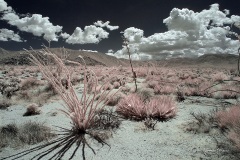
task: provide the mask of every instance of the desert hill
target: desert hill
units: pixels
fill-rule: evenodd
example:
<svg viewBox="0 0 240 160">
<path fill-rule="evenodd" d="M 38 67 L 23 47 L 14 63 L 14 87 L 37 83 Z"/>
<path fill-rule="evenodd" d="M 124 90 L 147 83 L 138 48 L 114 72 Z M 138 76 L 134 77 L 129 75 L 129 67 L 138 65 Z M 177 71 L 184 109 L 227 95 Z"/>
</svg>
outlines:
<svg viewBox="0 0 240 160">
<path fill-rule="evenodd" d="M 239 56 L 230 54 L 208 54 L 195 58 L 174 58 L 166 60 L 162 60 L 140 61 L 135 61 L 133 62 L 135 66 L 145 66 L 150 63 L 158 66 L 175 67 L 181 66 L 202 67 L 237 67 L 238 57 Z M 111 66 L 128 66 L 130 62 L 126 59 L 118 59 L 115 57 L 104 54 L 105 53 L 95 52 L 83 51 L 67 49 L 59 48 L 49 48 L 51 52 L 63 57 L 67 55 L 67 59 L 77 61 L 81 61 L 81 57 L 80 59 L 79 56 L 83 57 L 87 65 L 96 66 L 94 65 Z M 30 61 L 28 60 L 28 56 L 25 51 L 8 51 L 0 48 L 0 65 L 29 65 Z M 29 50 L 29 52 L 34 53 L 33 51 Z M 37 51 L 43 51 L 41 50 L 34 50 Z"/>
</svg>

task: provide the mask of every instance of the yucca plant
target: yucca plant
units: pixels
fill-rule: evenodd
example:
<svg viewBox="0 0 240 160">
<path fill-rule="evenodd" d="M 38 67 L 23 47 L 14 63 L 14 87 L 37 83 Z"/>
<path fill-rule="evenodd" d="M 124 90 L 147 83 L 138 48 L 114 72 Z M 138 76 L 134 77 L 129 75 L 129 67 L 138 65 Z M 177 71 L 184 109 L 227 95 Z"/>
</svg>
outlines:
<svg viewBox="0 0 240 160">
<path fill-rule="evenodd" d="M 101 134 L 96 131 L 98 129 L 96 124 L 99 124 L 99 114 L 103 109 L 106 103 L 105 98 L 111 94 L 111 90 L 108 91 L 104 90 L 100 93 L 100 96 L 96 102 L 95 99 L 98 93 L 96 89 L 97 85 L 97 79 L 93 72 L 89 72 L 94 76 L 90 76 L 95 80 L 94 87 L 93 95 L 87 94 L 87 84 L 88 86 L 86 71 L 86 64 L 82 65 L 76 62 L 68 61 L 68 62 L 76 64 L 80 67 L 84 67 L 84 89 L 81 97 L 79 98 L 73 87 L 71 82 L 72 76 L 72 72 L 57 55 L 50 52 L 49 50 L 45 49 L 44 52 L 38 52 L 34 51 L 34 56 L 32 53 L 28 52 L 30 56 L 30 60 L 39 67 L 43 77 L 50 83 L 60 96 L 65 103 L 65 110 L 61 110 L 67 117 L 71 119 L 71 128 L 69 129 L 57 127 L 61 129 L 59 134 L 61 137 L 49 142 L 49 143 L 30 149 L 12 156 L 7 157 L 2 159 L 12 158 L 17 159 L 22 157 L 35 151 L 42 151 L 36 155 L 31 159 L 41 159 L 48 155 L 55 153 L 50 159 L 59 159 L 63 158 L 66 152 L 75 144 L 76 144 L 74 151 L 68 159 L 72 159 L 76 153 L 79 147 L 82 146 L 82 158 L 85 159 L 85 145 L 95 154 L 95 152 L 88 142 L 86 135 L 87 135 L 103 145 L 105 144 L 108 145 L 101 136 Z M 45 61 L 38 57 L 43 57 L 43 54 L 49 58 L 54 62 L 57 67 L 57 74 L 52 72 L 51 66 L 45 64 Z M 67 81 L 68 89 L 60 82 L 64 77 Z M 104 84 L 103 84 L 101 88 L 104 88 Z M 114 96 L 115 94 L 110 95 Z"/>
</svg>

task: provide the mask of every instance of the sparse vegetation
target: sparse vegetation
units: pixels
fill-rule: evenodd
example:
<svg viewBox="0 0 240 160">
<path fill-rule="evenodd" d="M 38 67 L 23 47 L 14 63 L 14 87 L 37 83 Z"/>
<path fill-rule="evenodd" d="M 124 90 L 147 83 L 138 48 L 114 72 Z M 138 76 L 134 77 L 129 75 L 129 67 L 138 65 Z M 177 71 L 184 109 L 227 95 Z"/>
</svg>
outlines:
<svg viewBox="0 0 240 160">
<path fill-rule="evenodd" d="M 165 96 L 154 97 L 152 98 L 148 101 L 144 102 L 144 100 L 137 94 L 131 94 L 120 100 L 120 101 L 117 106 L 117 112 L 123 115 L 124 117 L 137 120 L 143 120 L 147 118 L 151 118 L 161 120 L 166 120 L 175 116 L 176 114 L 176 107 L 175 102 L 172 97 L 163 95 Z"/>
<path fill-rule="evenodd" d="M 23 116 L 31 116 L 40 114 L 39 106 L 38 105 L 33 103 L 34 104 L 29 104 L 27 107 L 27 109 L 25 113 L 24 112 Z"/>
<path fill-rule="evenodd" d="M 19 126 L 15 124 L 14 123 L 3 126 L 0 127 L 0 149 L 10 146 L 13 147 L 20 147 L 26 145 L 30 145 L 40 143 L 40 142 L 49 140 L 54 137 L 56 136 L 56 135 L 52 133 L 50 128 L 41 123 L 33 122 L 28 122 L 21 125 L 19 125 Z"/>
<path fill-rule="evenodd" d="M 103 145 L 108 145 L 104 140 L 103 132 L 99 132 L 98 128 L 104 125 L 111 126 L 110 124 L 115 121 L 111 120 L 109 115 L 107 115 L 107 118 L 103 118 L 103 116 L 99 115 L 102 111 L 106 103 L 105 98 L 110 95 L 111 90 L 101 92 L 99 98 L 96 103 L 94 101 L 97 94 L 96 90 L 97 84 L 97 79 L 92 71 L 89 72 L 91 76 L 91 81 L 88 80 L 86 67 L 87 66 L 83 65 L 84 69 L 84 88 L 81 99 L 78 97 L 72 85 L 71 81 L 72 73 L 69 69 L 60 58 L 48 51 L 45 51 L 45 54 L 49 56 L 55 63 L 57 67 L 57 74 L 52 73 L 50 67 L 46 65 L 42 60 L 37 58 L 30 53 L 31 61 L 38 66 L 45 79 L 51 84 L 65 103 L 66 105 L 66 110 L 61 111 L 72 121 L 71 125 L 72 129 L 68 129 L 60 127 L 60 133 L 61 137 L 47 143 L 39 146 L 14 155 L 9 157 L 14 157 L 16 156 L 21 157 L 32 152 L 37 151 L 42 149 L 46 149 L 45 151 L 40 151 L 40 153 L 35 156 L 40 159 L 56 150 L 60 148 L 52 158 L 57 157 L 61 159 L 64 155 L 70 148 L 74 144 L 76 144 L 74 151 L 68 159 L 72 159 L 76 152 L 78 148 L 82 145 L 82 156 L 85 160 L 85 146 L 91 149 L 91 150 L 95 155 L 95 152 L 88 142 L 86 135 L 95 140 Z M 87 87 L 90 82 L 94 82 L 92 87 L 93 96 L 88 94 Z M 62 83 L 62 79 L 66 79 L 68 88 Z M 35 107 L 30 107 L 29 113 L 33 113 L 30 111 L 35 111 Z M 81 66 L 79 63 L 69 61 L 69 63 L 77 64 Z M 118 126 L 117 123 L 113 126 Z M 46 147 L 51 147 L 47 149 L 46 148 Z"/>
</svg>

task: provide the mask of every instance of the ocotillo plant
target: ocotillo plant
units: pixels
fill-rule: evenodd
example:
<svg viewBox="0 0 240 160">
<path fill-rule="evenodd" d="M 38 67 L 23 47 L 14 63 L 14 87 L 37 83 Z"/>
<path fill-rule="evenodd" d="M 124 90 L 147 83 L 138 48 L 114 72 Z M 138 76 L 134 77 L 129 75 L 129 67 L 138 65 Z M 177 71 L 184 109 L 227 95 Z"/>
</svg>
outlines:
<svg viewBox="0 0 240 160">
<path fill-rule="evenodd" d="M 137 77 L 136 73 L 133 68 L 131 57 L 130 52 L 129 43 L 128 39 L 123 36 L 122 39 L 123 37 L 123 44 L 126 48 L 129 56 L 129 60 L 131 68 L 132 74 L 133 72 L 133 77 L 135 84 L 135 92 L 137 92 Z"/>
<path fill-rule="evenodd" d="M 61 98 L 65 103 L 65 110 L 61 110 L 71 121 L 71 127 L 70 129 L 59 127 L 57 127 L 61 129 L 60 133 L 60 137 L 47 143 L 24 151 L 4 158 L 2 159 L 17 159 L 22 158 L 26 155 L 30 154 L 37 151 L 39 152 L 31 159 L 46 159 L 46 156 L 52 156 L 48 159 L 62 159 L 72 146 L 74 149 L 73 153 L 66 159 L 72 159 L 75 155 L 81 145 L 82 151 L 82 156 L 83 160 L 85 160 L 85 147 L 88 147 L 95 155 L 95 150 L 91 147 L 88 141 L 88 137 L 95 140 L 103 145 L 105 144 L 108 145 L 101 136 L 99 130 L 101 118 L 99 118 L 99 113 L 103 110 L 106 103 L 108 103 L 105 98 L 113 96 L 117 93 L 109 95 L 111 90 L 107 91 L 103 89 L 106 83 L 99 89 L 104 91 L 98 94 L 101 95 L 96 102 L 95 99 L 98 93 L 96 88 L 98 83 L 96 78 L 93 72 L 93 78 L 95 82 L 93 85 L 93 94 L 87 94 L 87 86 L 89 82 L 87 82 L 86 64 L 82 65 L 77 62 L 71 62 L 77 64 L 84 69 L 84 79 L 83 81 L 84 85 L 84 89 L 81 97 L 78 96 L 71 82 L 72 78 L 72 72 L 70 68 L 65 65 L 61 58 L 56 55 L 52 53 L 47 49 L 46 49 L 41 52 L 34 51 L 34 55 L 29 52 L 30 59 L 33 64 L 37 65 L 42 75 L 53 87 L 57 92 Z M 38 58 L 43 56 L 37 56 L 38 54 L 42 54 L 46 55 L 53 60 L 54 63 L 57 68 L 56 72 L 60 72 L 58 74 L 54 74 L 52 70 L 52 66 L 47 65 L 43 60 Z M 67 88 L 63 85 L 61 81 L 64 77 L 67 81 Z"/>
</svg>

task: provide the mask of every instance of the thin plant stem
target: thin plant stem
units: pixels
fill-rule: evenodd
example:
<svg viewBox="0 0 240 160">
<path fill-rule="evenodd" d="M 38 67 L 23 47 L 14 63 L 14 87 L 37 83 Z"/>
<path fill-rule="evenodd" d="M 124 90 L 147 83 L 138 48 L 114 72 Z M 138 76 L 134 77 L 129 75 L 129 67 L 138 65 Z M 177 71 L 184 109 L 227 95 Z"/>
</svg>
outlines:
<svg viewBox="0 0 240 160">
<path fill-rule="evenodd" d="M 130 49 L 128 43 L 129 43 L 127 39 L 124 37 L 123 38 L 125 47 L 126 46 L 129 58 L 130 66 L 131 66 L 131 70 L 133 74 L 133 77 L 135 85 L 135 91 L 136 93 L 138 88 L 137 85 L 137 77 L 136 73 L 133 68 L 131 57 L 130 53 Z"/>
</svg>

